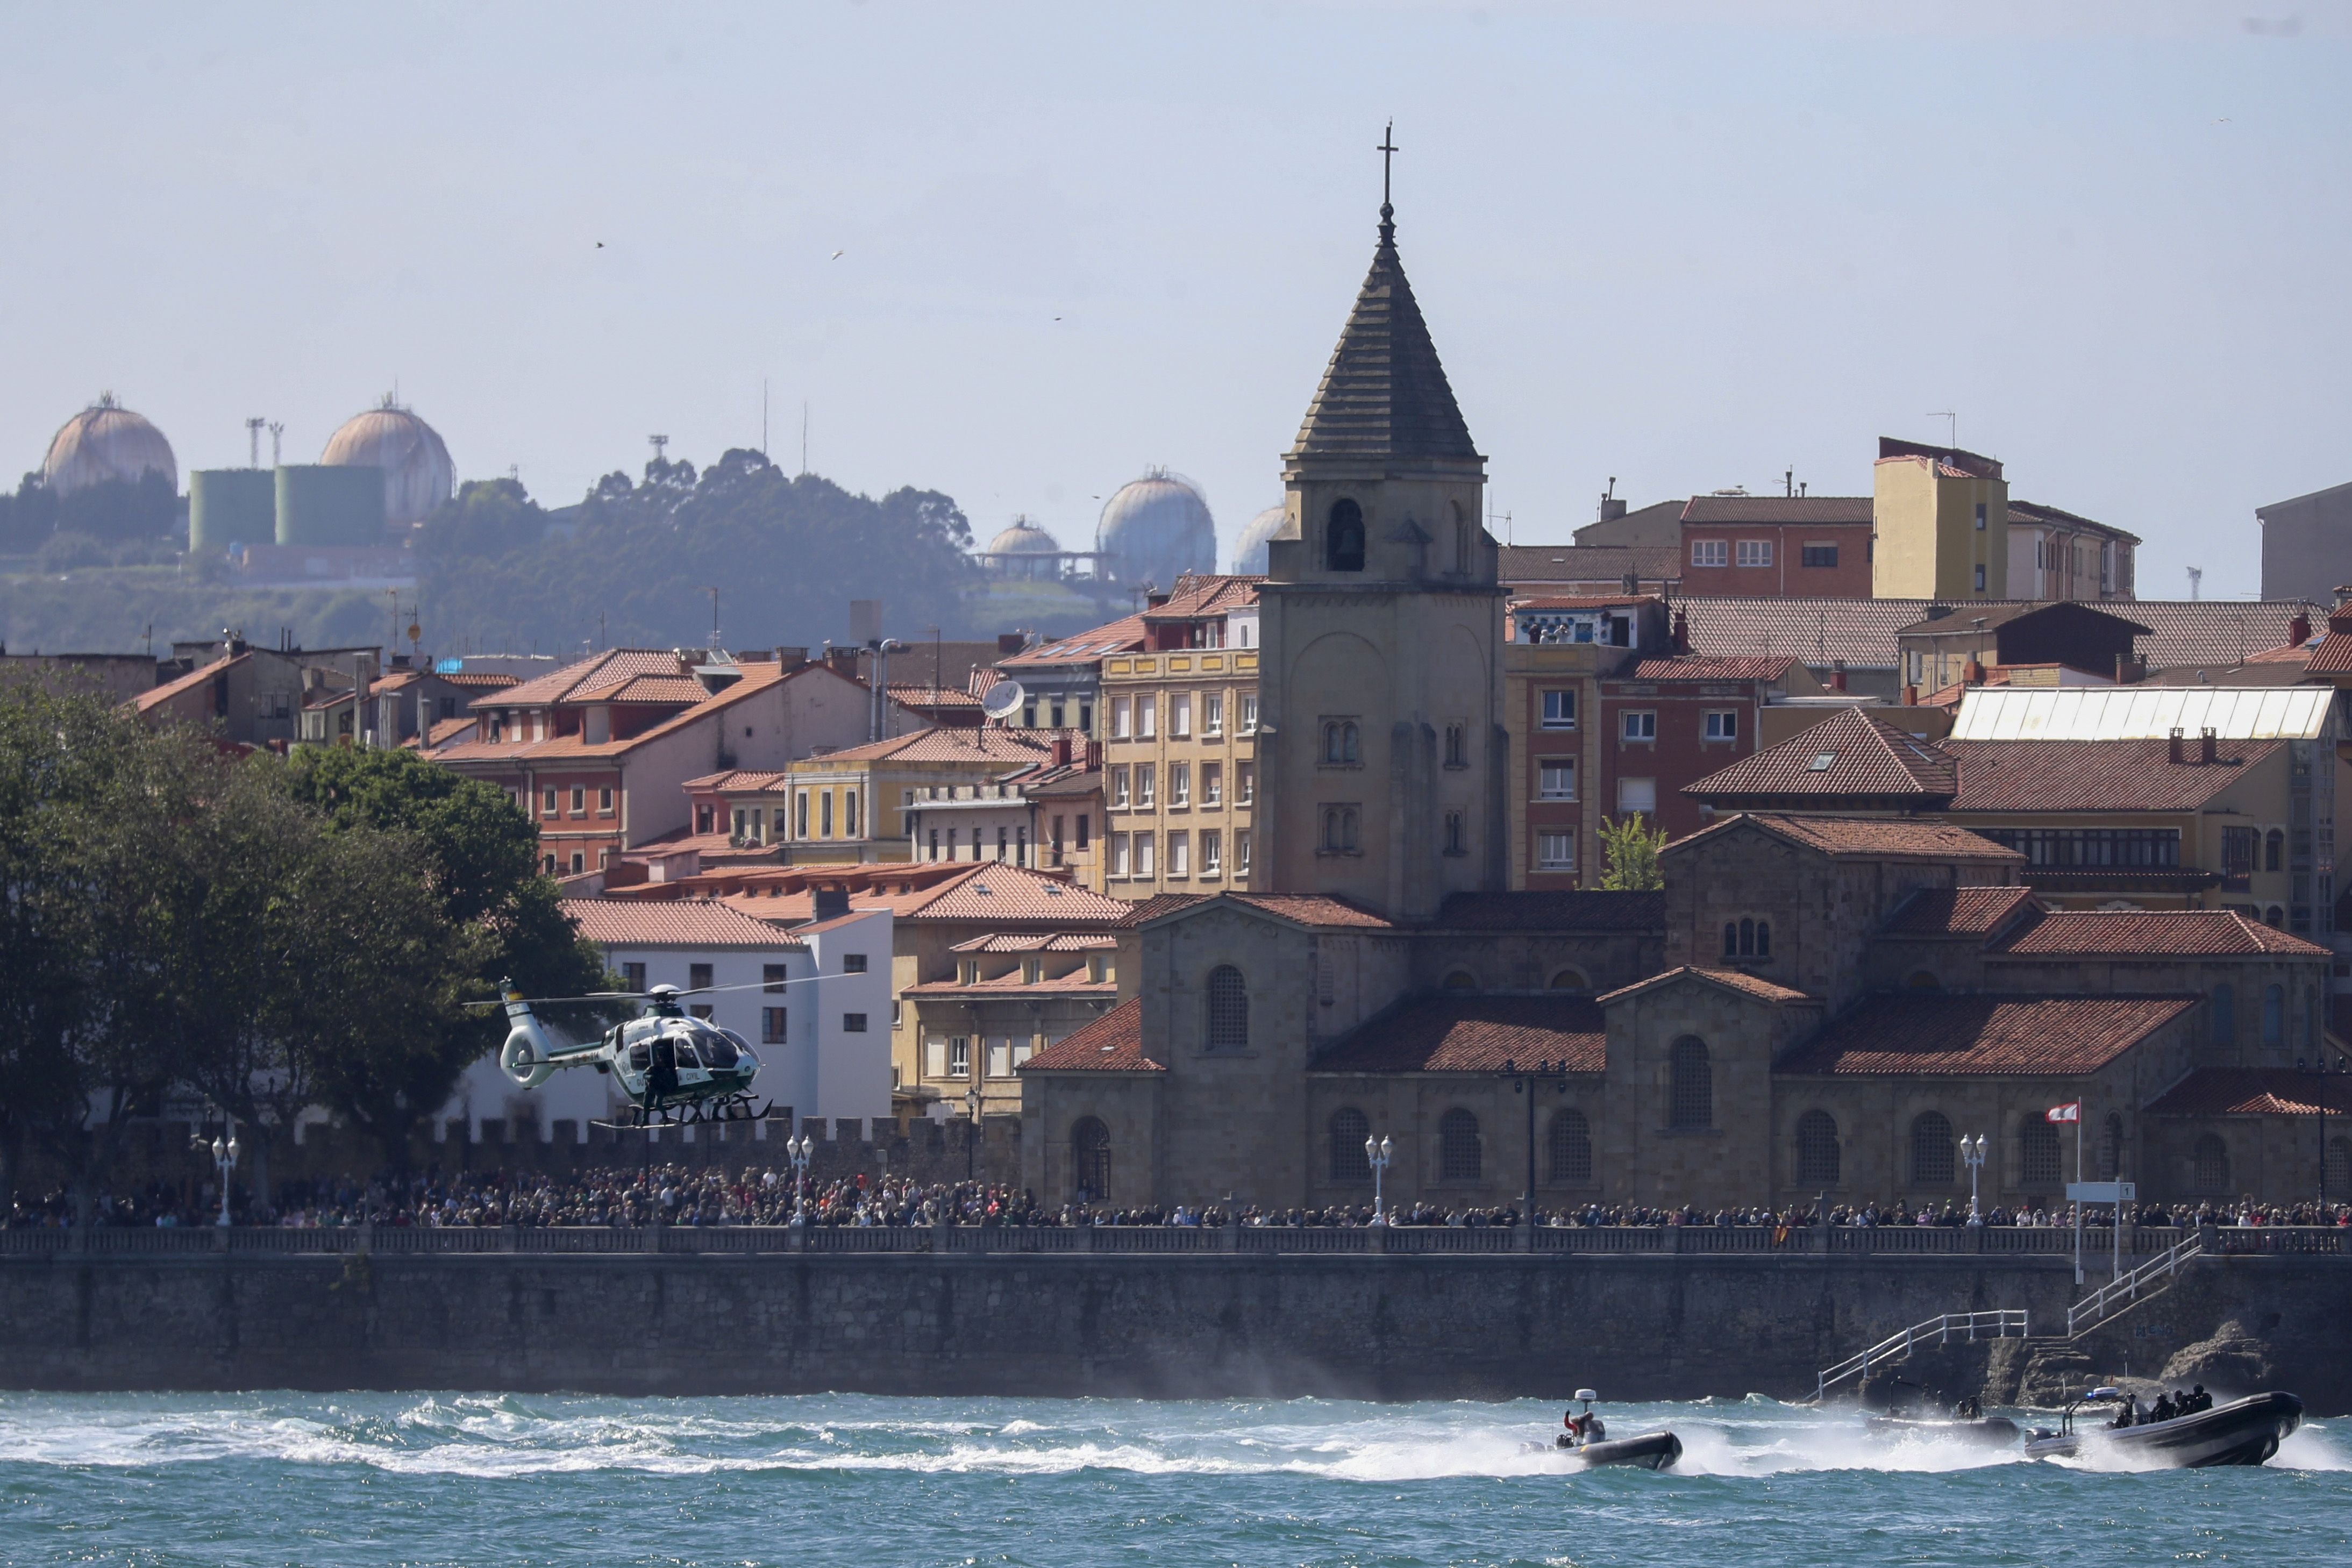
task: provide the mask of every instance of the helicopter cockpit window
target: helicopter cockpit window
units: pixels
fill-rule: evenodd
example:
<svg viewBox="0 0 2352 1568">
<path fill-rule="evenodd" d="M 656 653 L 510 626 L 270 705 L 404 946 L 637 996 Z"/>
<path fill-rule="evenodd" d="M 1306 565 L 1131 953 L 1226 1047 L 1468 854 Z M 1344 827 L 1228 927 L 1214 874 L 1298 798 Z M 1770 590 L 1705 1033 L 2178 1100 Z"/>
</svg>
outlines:
<svg viewBox="0 0 2352 1568">
<path fill-rule="evenodd" d="M 676 1064 L 680 1072 L 698 1069 L 702 1064 L 698 1058 L 694 1042 L 687 1037 L 676 1037 L 670 1042 L 675 1053 Z"/>
<path fill-rule="evenodd" d="M 713 1069 L 727 1069 L 735 1067 L 738 1054 L 736 1047 L 721 1036 L 715 1033 L 702 1036 L 698 1043 L 704 1066 Z"/>
</svg>

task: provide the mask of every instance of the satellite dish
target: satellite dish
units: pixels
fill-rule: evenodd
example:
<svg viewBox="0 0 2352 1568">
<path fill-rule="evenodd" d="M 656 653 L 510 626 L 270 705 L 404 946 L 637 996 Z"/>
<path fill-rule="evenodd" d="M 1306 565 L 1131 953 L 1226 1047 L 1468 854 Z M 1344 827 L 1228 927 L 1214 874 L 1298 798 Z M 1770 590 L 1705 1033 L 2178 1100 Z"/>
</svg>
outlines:
<svg viewBox="0 0 2352 1568">
<path fill-rule="evenodd" d="M 1024 689 L 1018 681 L 1002 680 L 990 687 L 983 695 L 982 704 L 985 714 L 992 719 L 1003 720 L 1021 708 L 1025 697 Z"/>
</svg>

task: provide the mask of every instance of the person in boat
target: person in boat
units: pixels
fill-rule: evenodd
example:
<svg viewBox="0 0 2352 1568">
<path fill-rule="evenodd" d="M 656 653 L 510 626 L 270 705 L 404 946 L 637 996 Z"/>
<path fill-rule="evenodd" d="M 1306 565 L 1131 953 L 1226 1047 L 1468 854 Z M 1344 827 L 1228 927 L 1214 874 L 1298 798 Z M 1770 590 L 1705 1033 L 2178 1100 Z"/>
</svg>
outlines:
<svg viewBox="0 0 2352 1568">
<path fill-rule="evenodd" d="M 2116 1429 L 2127 1428 L 2135 1425 L 2137 1412 L 2136 1397 L 2126 1394 L 2121 1400 L 2116 1415 L 2111 1425 Z"/>
<path fill-rule="evenodd" d="M 2213 1396 L 2205 1390 L 2200 1383 L 2197 1383 L 2188 1397 L 2191 1403 L 2191 1413 L 2200 1413 L 2210 1410 L 2213 1407 Z"/>
<path fill-rule="evenodd" d="M 2177 1409 L 2168 1393 L 2160 1391 L 2157 1400 L 2149 1413 L 2148 1418 L 2150 1425 L 2170 1420 L 2182 1412 Z"/>
<path fill-rule="evenodd" d="M 1979 1396 L 1971 1394 L 1964 1397 L 1954 1405 L 1954 1417 L 1962 1420 L 1978 1420 L 1982 1418 L 1981 1404 Z"/>
</svg>

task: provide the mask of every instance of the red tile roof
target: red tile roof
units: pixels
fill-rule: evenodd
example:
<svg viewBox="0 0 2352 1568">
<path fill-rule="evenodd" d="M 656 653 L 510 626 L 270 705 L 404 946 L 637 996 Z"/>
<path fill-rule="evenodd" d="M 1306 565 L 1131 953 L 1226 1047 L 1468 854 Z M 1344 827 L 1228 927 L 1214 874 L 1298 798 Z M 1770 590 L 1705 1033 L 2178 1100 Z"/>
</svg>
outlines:
<svg viewBox="0 0 2352 1568">
<path fill-rule="evenodd" d="M 1022 1072 L 1084 1071 L 1160 1072 L 1166 1068 L 1144 1054 L 1141 1037 L 1141 998 L 1131 998 L 1031 1057 L 1018 1070 Z"/>
<path fill-rule="evenodd" d="M 2331 628 L 2314 648 L 2305 666 L 2306 675 L 2331 675 L 2352 674 L 2352 631 L 2343 631 Z"/>
<path fill-rule="evenodd" d="M 1677 580 L 1681 570 L 1681 552 L 1676 545 L 1613 545 L 1503 546 L 1499 551 L 1499 579 L 1507 584 L 1621 583 L 1630 571 L 1639 583 Z"/>
<path fill-rule="evenodd" d="M 1059 932 L 1045 934 L 1013 934 L 992 933 L 952 944 L 949 951 L 956 952 L 1009 953 L 1115 951 L 1118 944 L 1118 938 L 1107 933 L 1073 933 Z"/>
<path fill-rule="evenodd" d="M 1654 989 L 1676 984 L 1686 978 L 1720 986 L 1770 1003 L 1811 1003 L 1818 1000 L 1801 991 L 1785 987 L 1738 970 L 1684 965 L 1651 976 L 1600 996 L 1597 1000 L 1602 1005 Z"/>
<path fill-rule="evenodd" d="M 442 761 L 504 763 L 527 759 L 535 762 L 616 757 L 701 722 L 737 703 L 820 667 L 805 665 L 787 673 L 774 664 L 745 666 L 746 673 L 732 684 L 634 735 L 618 740 L 589 743 L 579 732 L 541 741 L 510 740 L 463 742 L 438 753 Z M 496 694 L 498 700 L 478 699 L 475 706 L 499 706 L 509 694 Z"/>
<path fill-rule="evenodd" d="M 582 688 L 569 700 L 576 701 L 609 701 L 667 704 L 697 704 L 710 695 L 698 679 L 685 675 L 635 675 L 608 684 Z"/>
<path fill-rule="evenodd" d="M 1432 925 L 1440 930 L 1495 931 L 1662 931 L 1664 924 L 1664 894 L 1659 891 L 1561 890 L 1456 893 L 1446 898 Z"/>
<path fill-rule="evenodd" d="M 1655 682 L 1703 681 L 1774 681 L 1785 679 L 1791 666 L 1801 662 L 1794 654 L 1719 657 L 1690 655 L 1661 659 L 1642 659 L 1630 670 L 1610 679 Z"/>
<path fill-rule="evenodd" d="M 909 734 L 830 752 L 808 759 L 812 764 L 874 761 L 1034 764 L 1050 754 L 1053 738 L 1066 732 L 1044 729 L 1016 729 L 993 726 L 929 726 Z M 1068 731 L 1081 747 L 1085 739 L 1076 731 Z"/>
<path fill-rule="evenodd" d="M 1715 524 L 1869 525 L 1874 521 L 1874 497 L 1819 497 L 1722 496 L 1694 496 L 1686 504 L 1681 517 L 1684 523 Z"/>
<path fill-rule="evenodd" d="M 1212 895 L 1190 893 L 1161 893 L 1129 902 L 1127 912 L 1114 923 L 1121 927 L 1131 928 L 1172 912 L 1207 900 Z"/>
<path fill-rule="evenodd" d="M 2168 739 L 2084 741 L 1944 741 L 1938 746 L 1957 761 L 1959 789 L 1951 801 L 1951 812 L 2078 811 L 2117 812 L 2193 811 L 2246 776 L 2245 768 L 2264 759 L 2284 743 L 2276 740 L 2217 742 L 2217 763 L 2170 762 Z M 2200 752 L 2194 737 L 2185 742 L 2184 756 L 2193 760 Z"/>
<path fill-rule="evenodd" d="M 795 947 L 801 944 L 778 927 L 715 900 L 563 900 L 562 908 L 586 939 L 607 947 L 647 946 Z"/>
<path fill-rule="evenodd" d="M 2004 955 L 2226 956 L 2263 954 L 2326 959 L 2330 950 L 2227 910 L 2180 911 L 2047 911 L 1999 942 L 1993 950 Z"/>
<path fill-rule="evenodd" d="M 1348 927 L 1371 929 L 1393 929 L 1393 923 L 1384 917 L 1338 897 L 1313 895 L 1292 895 L 1264 893 L 1227 893 L 1220 896 L 1248 904 L 1298 924 L 1319 927 Z"/>
<path fill-rule="evenodd" d="M 1134 650 L 1142 647 L 1148 635 L 1142 615 L 1137 613 L 1068 637 L 1053 639 L 999 660 L 995 669 L 1012 675 L 1029 668 L 1045 668 L 1097 663 L 1107 654 Z"/>
<path fill-rule="evenodd" d="M 2057 997 L 1908 992 L 1872 996 L 1834 1020 L 1775 1067 L 1776 1073 L 1832 1076 L 2075 1076 L 2096 1070 L 2201 1004 L 2200 997 L 2110 994 Z"/>
<path fill-rule="evenodd" d="M 1179 576 L 1168 602 L 1156 608 L 1144 611 L 1143 619 L 1148 623 L 1201 618 L 1256 604 L 1259 585 L 1268 580 L 1263 575 L 1206 574 L 1186 574 Z"/>
<path fill-rule="evenodd" d="M 1100 928 L 1120 922 L 1129 911 L 1128 902 L 1097 894 L 1073 882 L 998 861 L 975 865 L 969 874 L 921 890 L 906 900 L 899 910 L 900 919 L 943 921 L 1048 921 Z"/>
<path fill-rule="evenodd" d="M 510 674 L 483 671 L 456 671 L 444 673 L 436 672 L 438 679 L 452 685 L 488 690 L 500 690 L 509 689 L 520 684 L 520 678 Z"/>
<path fill-rule="evenodd" d="M 2323 1096 L 2329 1114 L 2352 1113 L 2352 1076 L 2330 1073 L 2324 1078 L 2287 1068 L 2220 1067 L 2196 1069 L 2147 1107 L 2147 1114 L 2171 1116 L 2260 1115 L 2315 1117 L 2320 1113 Z"/>
<path fill-rule="evenodd" d="M 2098 537 L 2116 540 L 2137 544 L 2142 542 L 2139 537 L 2127 531 L 2047 504 L 2011 499 L 2007 508 L 2011 523 L 2050 524 L 2084 531 Z"/>
<path fill-rule="evenodd" d="M 171 681 L 153 688 L 131 700 L 130 705 L 133 710 L 142 715 L 169 703 L 172 700 L 205 685 L 210 679 L 250 659 L 253 655 L 248 651 L 200 667 Z"/>
<path fill-rule="evenodd" d="M 926 982 L 904 987 L 905 995 L 959 996 L 979 999 L 1014 997 L 1050 998 L 1074 996 L 1116 997 L 1118 986 L 1115 981 L 1091 981 L 1083 966 L 1068 973 L 1028 983 L 1018 970 L 1001 976 L 982 979 L 968 984 L 952 979 Z"/>
<path fill-rule="evenodd" d="M 541 706 L 561 701 L 583 689 L 613 686 L 635 676 L 679 677 L 686 674 L 685 666 L 674 651 L 647 649 L 611 649 L 489 694 L 498 706 Z"/>
<path fill-rule="evenodd" d="M 1949 801 L 1958 787 L 1958 772 L 1949 753 L 1854 707 L 1844 707 L 1787 741 L 1753 754 L 1685 788 L 1685 795 L 1720 805 L 1804 795 L 1904 800 L 1925 805 Z"/>
<path fill-rule="evenodd" d="M 1743 812 L 1722 819 L 1664 847 L 1662 855 L 1675 856 L 1713 836 L 1730 832 L 1745 822 L 1782 838 L 1834 857 L 1890 858 L 2022 862 L 2023 856 L 1965 828 L 1927 821 L 1803 816 Z"/>
<path fill-rule="evenodd" d="M 1883 599 L 1750 599 L 1695 597 L 1676 601 L 1686 616 L 1693 652 L 1713 656 L 1793 654 L 1815 668 L 1841 659 L 1855 668 L 1892 668 L 1897 664 L 1896 631 L 1922 619 L 1933 601 Z M 2112 612 L 2151 629 L 2136 640 L 2137 654 L 2153 670 L 2200 665 L 2226 668 L 2262 650 L 2288 643 L 2293 618 L 2304 613 L 2316 625 L 2325 614 L 2304 601 L 2108 601 Z M 2015 601 L 1969 601 L 1954 608 L 1972 616 L 2021 603 Z"/>
<path fill-rule="evenodd" d="M 1949 889 L 1923 889 L 1916 891 L 1899 907 L 1884 930 L 1885 934 L 1902 936 L 1984 936 L 2000 930 L 2036 905 L 2032 889 L 2024 886 L 1984 886 Z"/>
<path fill-rule="evenodd" d="M 1507 1059 L 1522 1068 L 1548 1062 L 1565 1062 L 1569 1072 L 1599 1073 L 1605 1068 L 1606 1034 L 1601 1007 L 1591 998 L 1562 995 L 1493 996 L 1442 992 L 1412 999 L 1360 1026 L 1311 1063 L 1311 1072 L 1497 1072 Z"/>
</svg>

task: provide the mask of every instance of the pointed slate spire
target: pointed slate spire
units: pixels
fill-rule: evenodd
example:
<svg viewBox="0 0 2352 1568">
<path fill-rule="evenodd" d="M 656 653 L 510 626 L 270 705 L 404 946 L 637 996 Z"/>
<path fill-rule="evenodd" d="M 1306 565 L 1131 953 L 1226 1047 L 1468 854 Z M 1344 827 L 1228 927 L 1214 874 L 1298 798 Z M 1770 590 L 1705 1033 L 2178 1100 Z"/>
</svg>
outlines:
<svg viewBox="0 0 2352 1568">
<path fill-rule="evenodd" d="M 1452 459 L 1480 462 L 1397 253 L 1391 205 L 1383 202 L 1376 255 L 1324 377 L 1305 416 L 1291 458 Z"/>
</svg>

